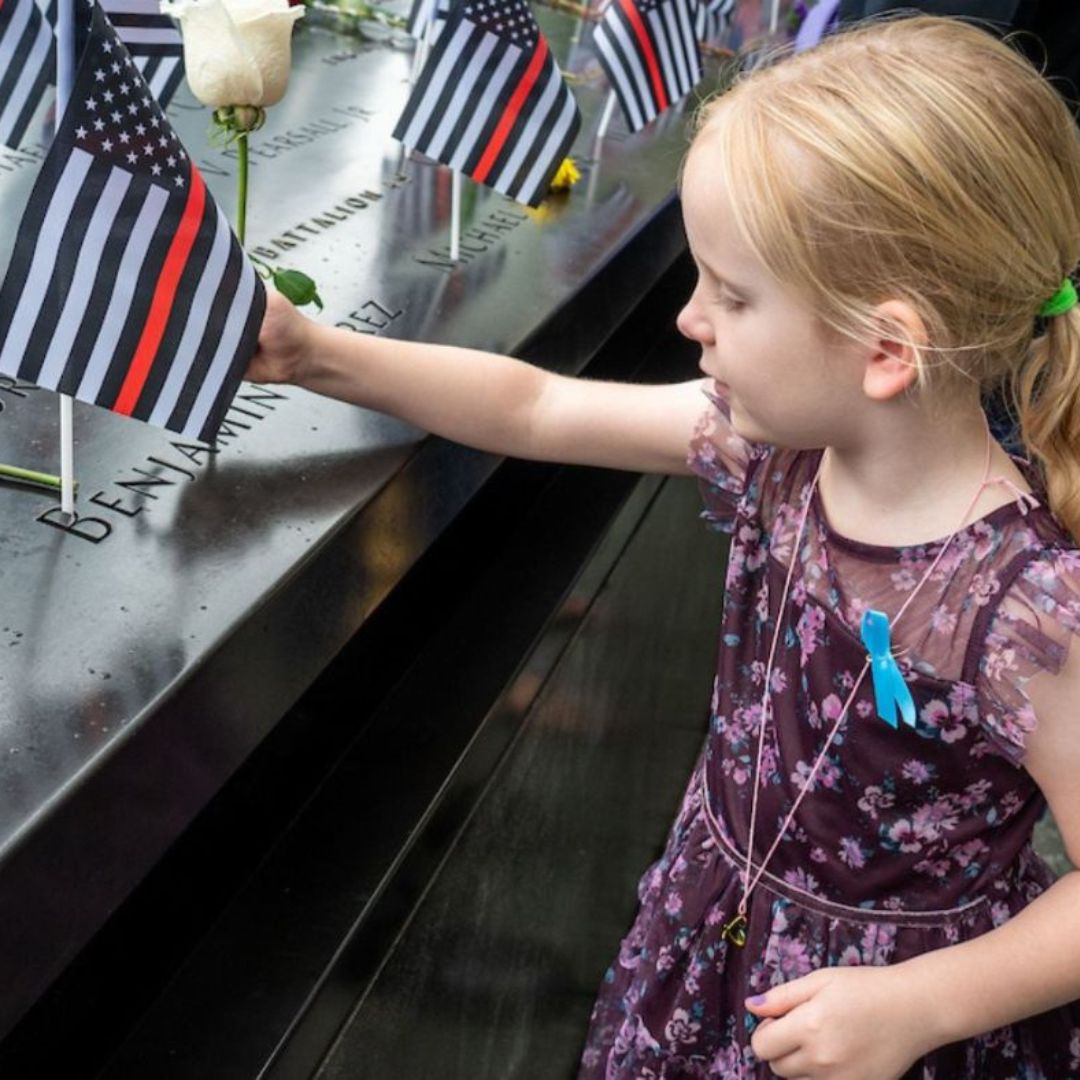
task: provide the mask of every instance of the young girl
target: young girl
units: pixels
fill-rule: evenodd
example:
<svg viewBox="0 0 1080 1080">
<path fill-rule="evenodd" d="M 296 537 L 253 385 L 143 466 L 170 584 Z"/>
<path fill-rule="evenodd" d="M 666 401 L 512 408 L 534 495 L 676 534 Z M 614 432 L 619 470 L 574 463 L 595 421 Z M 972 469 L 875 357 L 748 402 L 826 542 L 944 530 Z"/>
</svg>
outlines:
<svg viewBox="0 0 1080 1080">
<path fill-rule="evenodd" d="M 577 381 L 490 354 L 359 337 L 307 323 L 282 301 L 271 305 L 251 378 L 284 381 L 403 416 L 426 429 L 507 455 L 703 476 L 709 516 L 733 534 L 709 737 L 662 859 L 642 879 L 640 912 L 602 986 L 582 1064 L 582 1077 L 784 1077 L 877 1080 L 899 1077 L 1058 1080 L 1080 1074 L 1080 936 L 1080 874 L 1055 882 L 1030 849 L 1031 830 L 1049 800 L 1074 863 L 1080 854 L 1080 656 L 1080 558 L 1069 532 L 1080 533 L 1080 314 L 1068 276 L 1080 260 L 1080 141 L 1064 103 L 1025 61 L 978 28 L 922 16 L 864 27 L 746 78 L 707 110 L 684 167 L 683 212 L 700 280 L 678 323 L 700 347 L 707 381 L 657 388 Z M 1012 380 L 1031 465 L 1010 459 L 988 434 L 979 392 Z"/>
</svg>

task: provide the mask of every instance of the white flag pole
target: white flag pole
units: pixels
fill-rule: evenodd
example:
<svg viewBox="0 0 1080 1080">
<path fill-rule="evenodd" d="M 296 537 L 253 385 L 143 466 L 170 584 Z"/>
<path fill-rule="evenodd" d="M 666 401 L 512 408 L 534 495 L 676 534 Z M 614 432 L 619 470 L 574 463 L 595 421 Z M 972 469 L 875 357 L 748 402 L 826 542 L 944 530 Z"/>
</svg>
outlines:
<svg viewBox="0 0 1080 1080">
<path fill-rule="evenodd" d="M 455 170 L 452 174 L 451 203 L 451 229 L 450 256 L 451 260 L 456 262 L 460 260 L 460 230 L 461 208 L 461 173 Z"/>
<path fill-rule="evenodd" d="M 777 31 L 779 23 L 779 14 L 780 0 L 772 0 L 770 18 L 770 33 L 774 35 Z"/>
<path fill-rule="evenodd" d="M 603 141 L 599 138 L 594 138 L 592 157 L 585 199 L 586 208 L 592 207 L 594 201 L 597 187 L 598 179 L 601 169 L 601 162 L 603 147 Z"/>
<path fill-rule="evenodd" d="M 74 38 L 74 0 L 59 0 L 57 11 L 57 79 L 56 122 L 59 126 L 71 95 L 75 73 Z M 74 515 L 74 463 L 72 398 L 66 395 L 60 395 L 61 474 L 61 510 L 66 515 Z"/>
<path fill-rule="evenodd" d="M 616 101 L 616 95 L 613 89 L 609 93 L 596 135 L 596 141 L 603 140 L 613 115 Z"/>
<path fill-rule="evenodd" d="M 61 509 L 63 514 L 70 516 L 74 515 L 74 454 L 72 397 L 62 394 L 59 399 L 60 411 L 61 461 Z"/>
</svg>

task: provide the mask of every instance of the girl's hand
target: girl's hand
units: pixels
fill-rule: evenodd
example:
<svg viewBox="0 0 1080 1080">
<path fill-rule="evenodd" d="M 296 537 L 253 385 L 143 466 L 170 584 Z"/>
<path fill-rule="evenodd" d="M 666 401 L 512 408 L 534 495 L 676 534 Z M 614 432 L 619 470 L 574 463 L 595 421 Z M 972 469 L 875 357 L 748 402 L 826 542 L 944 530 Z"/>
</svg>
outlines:
<svg viewBox="0 0 1080 1080">
<path fill-rule="evenodd" d="M 267 305 L 256 351 L 244 377 L 255 383 L 302 383 L 313 345 L 313 335 L 316 325 L 300 313 L 293 305 L 274 289 L 267 288 Z"/>
<path fill-rule="evenodd" d="M 747 1009 L 762 1020 L 752 1038 L 752 1049 L 779 1077 L 815 1080 L 897 1080 L 915 1061 L 935 1047 L 921 1002 L 912 998 L 913 989 L 898 968 L 864 967 L 825 968 L 772 989 L 760 997 L 747 999 Z"/>
</svg>

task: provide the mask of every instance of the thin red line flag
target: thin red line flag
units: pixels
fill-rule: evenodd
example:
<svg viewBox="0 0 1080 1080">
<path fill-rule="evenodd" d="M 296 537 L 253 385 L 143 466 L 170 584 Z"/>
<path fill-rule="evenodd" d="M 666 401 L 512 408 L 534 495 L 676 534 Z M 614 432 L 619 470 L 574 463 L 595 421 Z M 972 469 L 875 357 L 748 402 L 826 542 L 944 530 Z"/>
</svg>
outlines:
<svg viewBox="0 0 1080 1080">
<path fill-rule="evenodd" d="M 520 202 L 536 206 L 545 198 L 552 178 L 571 147 L 580 126 L 580 112 L 525 0 L 463 0 L 454 4 L 393 133 L 404 144 Z"/>
<path fill-rule="evenodd" d="M 85 42 L 69 102 L 18 229 L 13 257 L 0 291 L 0 372 L 204 441 L 212 441 L 254 349 L 265 306 L 265 289 L 123 43 L 95 0 L 76 0 L 80 40 Z"/>
<path fill-rule="evenodd" d="M 594 35 L 598 57 L 617 96 L 631 131 L 639 131 L 662 112 L 688 94 L 701 78 L 702 69 L 689 0 L 610 0 Z"/>
</svg>

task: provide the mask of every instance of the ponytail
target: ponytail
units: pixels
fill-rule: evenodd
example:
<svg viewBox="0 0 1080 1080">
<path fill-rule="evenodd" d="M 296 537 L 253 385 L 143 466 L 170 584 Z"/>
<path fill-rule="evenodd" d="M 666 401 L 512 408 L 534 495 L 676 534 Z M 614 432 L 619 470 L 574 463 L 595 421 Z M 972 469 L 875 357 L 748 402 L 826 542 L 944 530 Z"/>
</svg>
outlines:
<svg viewBox="0 0 1080 1080">
<path fill-rule="evenodd" d="M 1026 363 L 1014 375 L 1012 393 L 1020 423 L 1021 435 L 1026 448 L 1043 470 L 1050 507 L 1074 538 L 1080 541 L 1080 307 L 1074 306 L 1066 312 L 1048 319 L 1046 333 L 1034 341 Z"/>
</svg>

